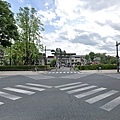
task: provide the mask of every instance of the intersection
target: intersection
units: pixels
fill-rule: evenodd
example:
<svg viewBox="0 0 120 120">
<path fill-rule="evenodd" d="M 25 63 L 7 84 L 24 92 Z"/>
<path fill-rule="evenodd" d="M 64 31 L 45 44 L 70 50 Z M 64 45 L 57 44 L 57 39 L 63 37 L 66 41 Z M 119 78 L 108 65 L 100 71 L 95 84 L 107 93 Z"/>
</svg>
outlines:
<svg viewBox="0 0 120 120">
<path fill-rule="evenodd" d="M 112 73 L 96 72 L 84 72 L 80 71 L 70 70 L 66 68 L 44 72 L 33 72 L 33 74 L 13 75 L 9 75 L 1 76 L 0 81 L 0 120 L 57 120 L 87 120 L 85 119 L 94 120 L 92 119 L 99 120 L 119 120 L 120 104 L 120 75 L 116 73 L 110 74 Z"/>
</svg>

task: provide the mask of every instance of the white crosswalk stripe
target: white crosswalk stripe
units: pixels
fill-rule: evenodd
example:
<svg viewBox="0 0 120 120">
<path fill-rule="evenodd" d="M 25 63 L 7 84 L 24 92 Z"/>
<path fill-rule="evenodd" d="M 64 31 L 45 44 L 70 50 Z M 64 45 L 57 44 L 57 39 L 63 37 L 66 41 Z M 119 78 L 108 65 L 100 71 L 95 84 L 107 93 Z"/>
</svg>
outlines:
<svg viewBox="0 0 120 120">
<path fill-rule="evenodd" d="M 107 88 L 102 87 L 91 90 L 89 89 L 94 88 L 98 86 L 93 85 L 89 86 L 89 84 L 80 82 L 75 82 L 77 83 L 70 83 L 62 85 L 56 86 L 53 87 L 57 88 L 61 89 L 59 90 L 65 91 L 69 94 L 75 93 L 78 92 L 82 92 L 82 93 L 74 95 L 75 97 L 79 99 L 85 97 L 92 95 L 96 93 L 98 93 L 96 96 L 88 99 L 84 101 L 90 104 L 92 104 L 98 102 L 99 102 L 104 99 L 114 95 L 120 91 L 115 90 L 111 90 L 107 92 L 104 91 L 107 90 Z M 115 98 L 107 103 L 103 104 L 105 105 L 100 106 L 100 108 L 107 111 L 111 111 L 112 110 L 119 105 L 120 105 L 120 96 L 116 98 Z M 103 93 L 99 93 L 100 92 L 103 91 L 105 92 Z M 87 90 L 87 92 L 84 92 L 84 90 Z M 77 87 L 81 87 L 82 88 L 77 88 Z"/>
<path fill-rule="evenodd" d="M 98 86 L 91 85 L 93 86 L 89 86 L 77 89 L 69 91 L 66 92 L 70 94 L 74 93 L 86 90 L 97 87 Z"/>
<path fill-rule="evenodd" d="M 94 97 L 87 100 L 84 100 L 87 102 L 91 104 L 95 103 L 99 101 L 112 95 L 113 95 L 119 91 L 114 90 L 110 90 L 112 91 L 109 91 L 105 93 Z"/>
<path fill-rule="evenodd" d="M 42 88 L 51 88 L 54 86 L 50 86 L 34 83 L 25 83 L 25 85 L 15 85 L 15 87 L 6 87 L 1 89 L 5 90 L 7 91 L 2 92 L 4 91 L 0 91 L 0 97 L 6 98 L 12 100 L 16 100 L 22 98 L 22 97 L 15 95 L 11 93 L 7 93 L 10 92 L 14 92 L 27 95 L 31 95 L 37 93 L 33 91 L 35 90 L 36 91 L 41 91 L 46 90 Z M 0 105 L 3 105 L 4 103 L 5 102 L 1 102 L 0 100 Z M 25 89 L 32 89 L 30 91 Z"/>
<path fill-rule="evenodd" d="M 106 110 L 106 111 L 110 111 L 117 106 L 120 105 L 120 96 L 116 98 L 102 106 L 99 108 Z"/>
<path fill-rule="evenodd" d="M 51 86 L 43 85 L 39 84 L 27 83 L 25 84 L 28 85 L 40 87 L 51 88 L 53 87 Z"/>
<path fill-rule="evenodd" d="M 94 73 L 81 73 L 77 74 L 73 74 L 64 76 L 58 77 L 61 78 L 72 79 L 76 79 L 81 78 L 92 74 Z"/>
<path fill-rule="evenodd" d="M 0 91 L 0 96 L 6 98 L 13 100 L 16 100 L 21 98 L 23 97 L 21 97 L 7 93 Z"/>
<path fill-rule="evenodd" d="M 57 78 L 53 76 L 48 76 L 40 74 L 41 75 L 27 75 L 25 76 L 36 80 L 46 79 L 48 79 Z"/>
<path fill-rule="evenodd" d="M 67 90 L 75 88 L 85 86 L 90 84 L 82 84 L 78 85 L 69 87 L 62 88 L 59 90 Z"/>
<path fill-rule="evenodd" d="M 16 88 L 6 87 L 7 88 L 3 88 L 3 89 L 15 92 L 24 94 L 31 95 L 35 93 L 35 92 L 24 90 Z"/>
<path fill-rule="evenodd" d="M 5 103 L 1 102 L 0 101 L 0 105 L 3 105 Z"/>
<path fill-rule="evenodd" d="M 72 85 L 80 84 L 82 82 L 75 82 L 76 83 L 63 84 L 65 85 L 53 86 L 56 88 L 64 87 Z"/>
<path fill-rule="evenodd" d="M 74 96 L 78 98 L 83 98 L 83 97 L 91 95 L 99 92 L 107 89 L 108 88 L 99 88 L 86 92 L 76 95 Z"/>
<path fill-rule="evenodd" d="M 16 87 L 24 88 L 29 89 L 35 90 L 38 91 L 42 91 L 46 89 L 39 88 L 28 86 L 20 85 L 16 85 Z"/>
<path fill-rule="evenodd" d="M 64 73 L 62 74 L 67 73 L 79 73 L 81 72 L 73 71 L 58 71 L 54 72 L 55 71 L 52 72 L 48 72 L 48 74 L 53 74 Z"/>
</svg>

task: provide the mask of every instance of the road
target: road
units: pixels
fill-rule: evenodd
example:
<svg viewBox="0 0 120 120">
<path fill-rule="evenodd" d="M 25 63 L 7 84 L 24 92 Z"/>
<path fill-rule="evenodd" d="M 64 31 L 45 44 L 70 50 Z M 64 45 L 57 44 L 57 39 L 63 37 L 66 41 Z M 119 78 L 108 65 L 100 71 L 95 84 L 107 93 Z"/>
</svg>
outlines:
<svg viewBox="0 0 120 120">
<path fill-rule="evenodd" d="M 120 74 L 115 73 L 93 72 L 80 72 L 72 70 L 71 71 L 67 68 L 61 68 L 61 69 L 40 73 L 42 72 L 31 72 L 30 74 L 16 75 L 1 75 L 0 78 L 0 120 L 119 120 L 120 118 Z"/>
</svg>

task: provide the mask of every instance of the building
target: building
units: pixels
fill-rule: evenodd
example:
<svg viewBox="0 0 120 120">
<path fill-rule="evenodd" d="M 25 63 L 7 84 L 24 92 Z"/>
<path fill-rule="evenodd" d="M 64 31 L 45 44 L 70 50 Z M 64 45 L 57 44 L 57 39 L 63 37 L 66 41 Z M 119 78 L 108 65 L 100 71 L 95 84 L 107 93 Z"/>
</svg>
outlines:
<svg viewBox="0 0 120 120">
<path fill-rule="evenodd" d="M 52 60 L 56 59 L 55 58 L 54 56 L 48 56 L 47 59 L 47 64 L 50 64 Z"/>
<path fill-rule="evenodd" d="M 67 63 L 69 67 L 70 63 L 72 65 L 85 65 L 87 61 L 86 62 L 85 55 L 73 55 L 68 59 Z"/>
<path fill-rule="evenodd" d="M 57 62 L 59 65 L 63 65 L 64 63 L 65 66 L 76 65 L 85 65 L 87 62 L 85 58 L 85 55 L 72 55 L 68 57 L 63 57 L 62 59 L 58 58 L 57 57 Z M 46 63 L 49 64 L 50 64 L 52 60 L 56 59 L 56 56 L 48 56 L 46 59 Z M 42 62 L 42 65 L 44 65 L 44 62 Z"/>
<path fill-rule="evenodd" d="M 100 64 L 101 58 L 100 57 L 96 57 L 93 59 L 94 63 L 95 64 Z"/>
</svg>

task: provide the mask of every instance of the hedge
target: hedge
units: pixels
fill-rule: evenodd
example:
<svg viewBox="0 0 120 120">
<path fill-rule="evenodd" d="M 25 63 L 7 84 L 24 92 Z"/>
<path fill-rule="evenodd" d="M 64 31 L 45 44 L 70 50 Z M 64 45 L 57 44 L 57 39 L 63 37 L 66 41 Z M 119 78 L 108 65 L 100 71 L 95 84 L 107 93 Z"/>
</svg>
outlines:
<svg viewBox="0 0 120 120">
<path fill-rule="evenodd" d="M 95 70 L 99 68 L 97 67 L 101 67 L 102 70 L 117 69 L 117 65 L 113 64 L 101 64 L 99 65 L 91 65 L 79 66 L 75 66 L 80 70 Z"/>
<path fill-rule="evenodd" d="M 11 65 L 13 66 L 0 66 L 0 71 L 31 71 L 35 70 L 35 66 L 33 65 L 21 65 L 23 66 L 19 65 L 20 66 L 16 65 Z M 45 70 L 45 67 L 42 65 L 38 65 L 37 67 L 39 71 L 41 71 Z M 46 67 L 46 70 L 49 70 L 50 68 L 50 67 L 48 64 Z"/>
</svg>

